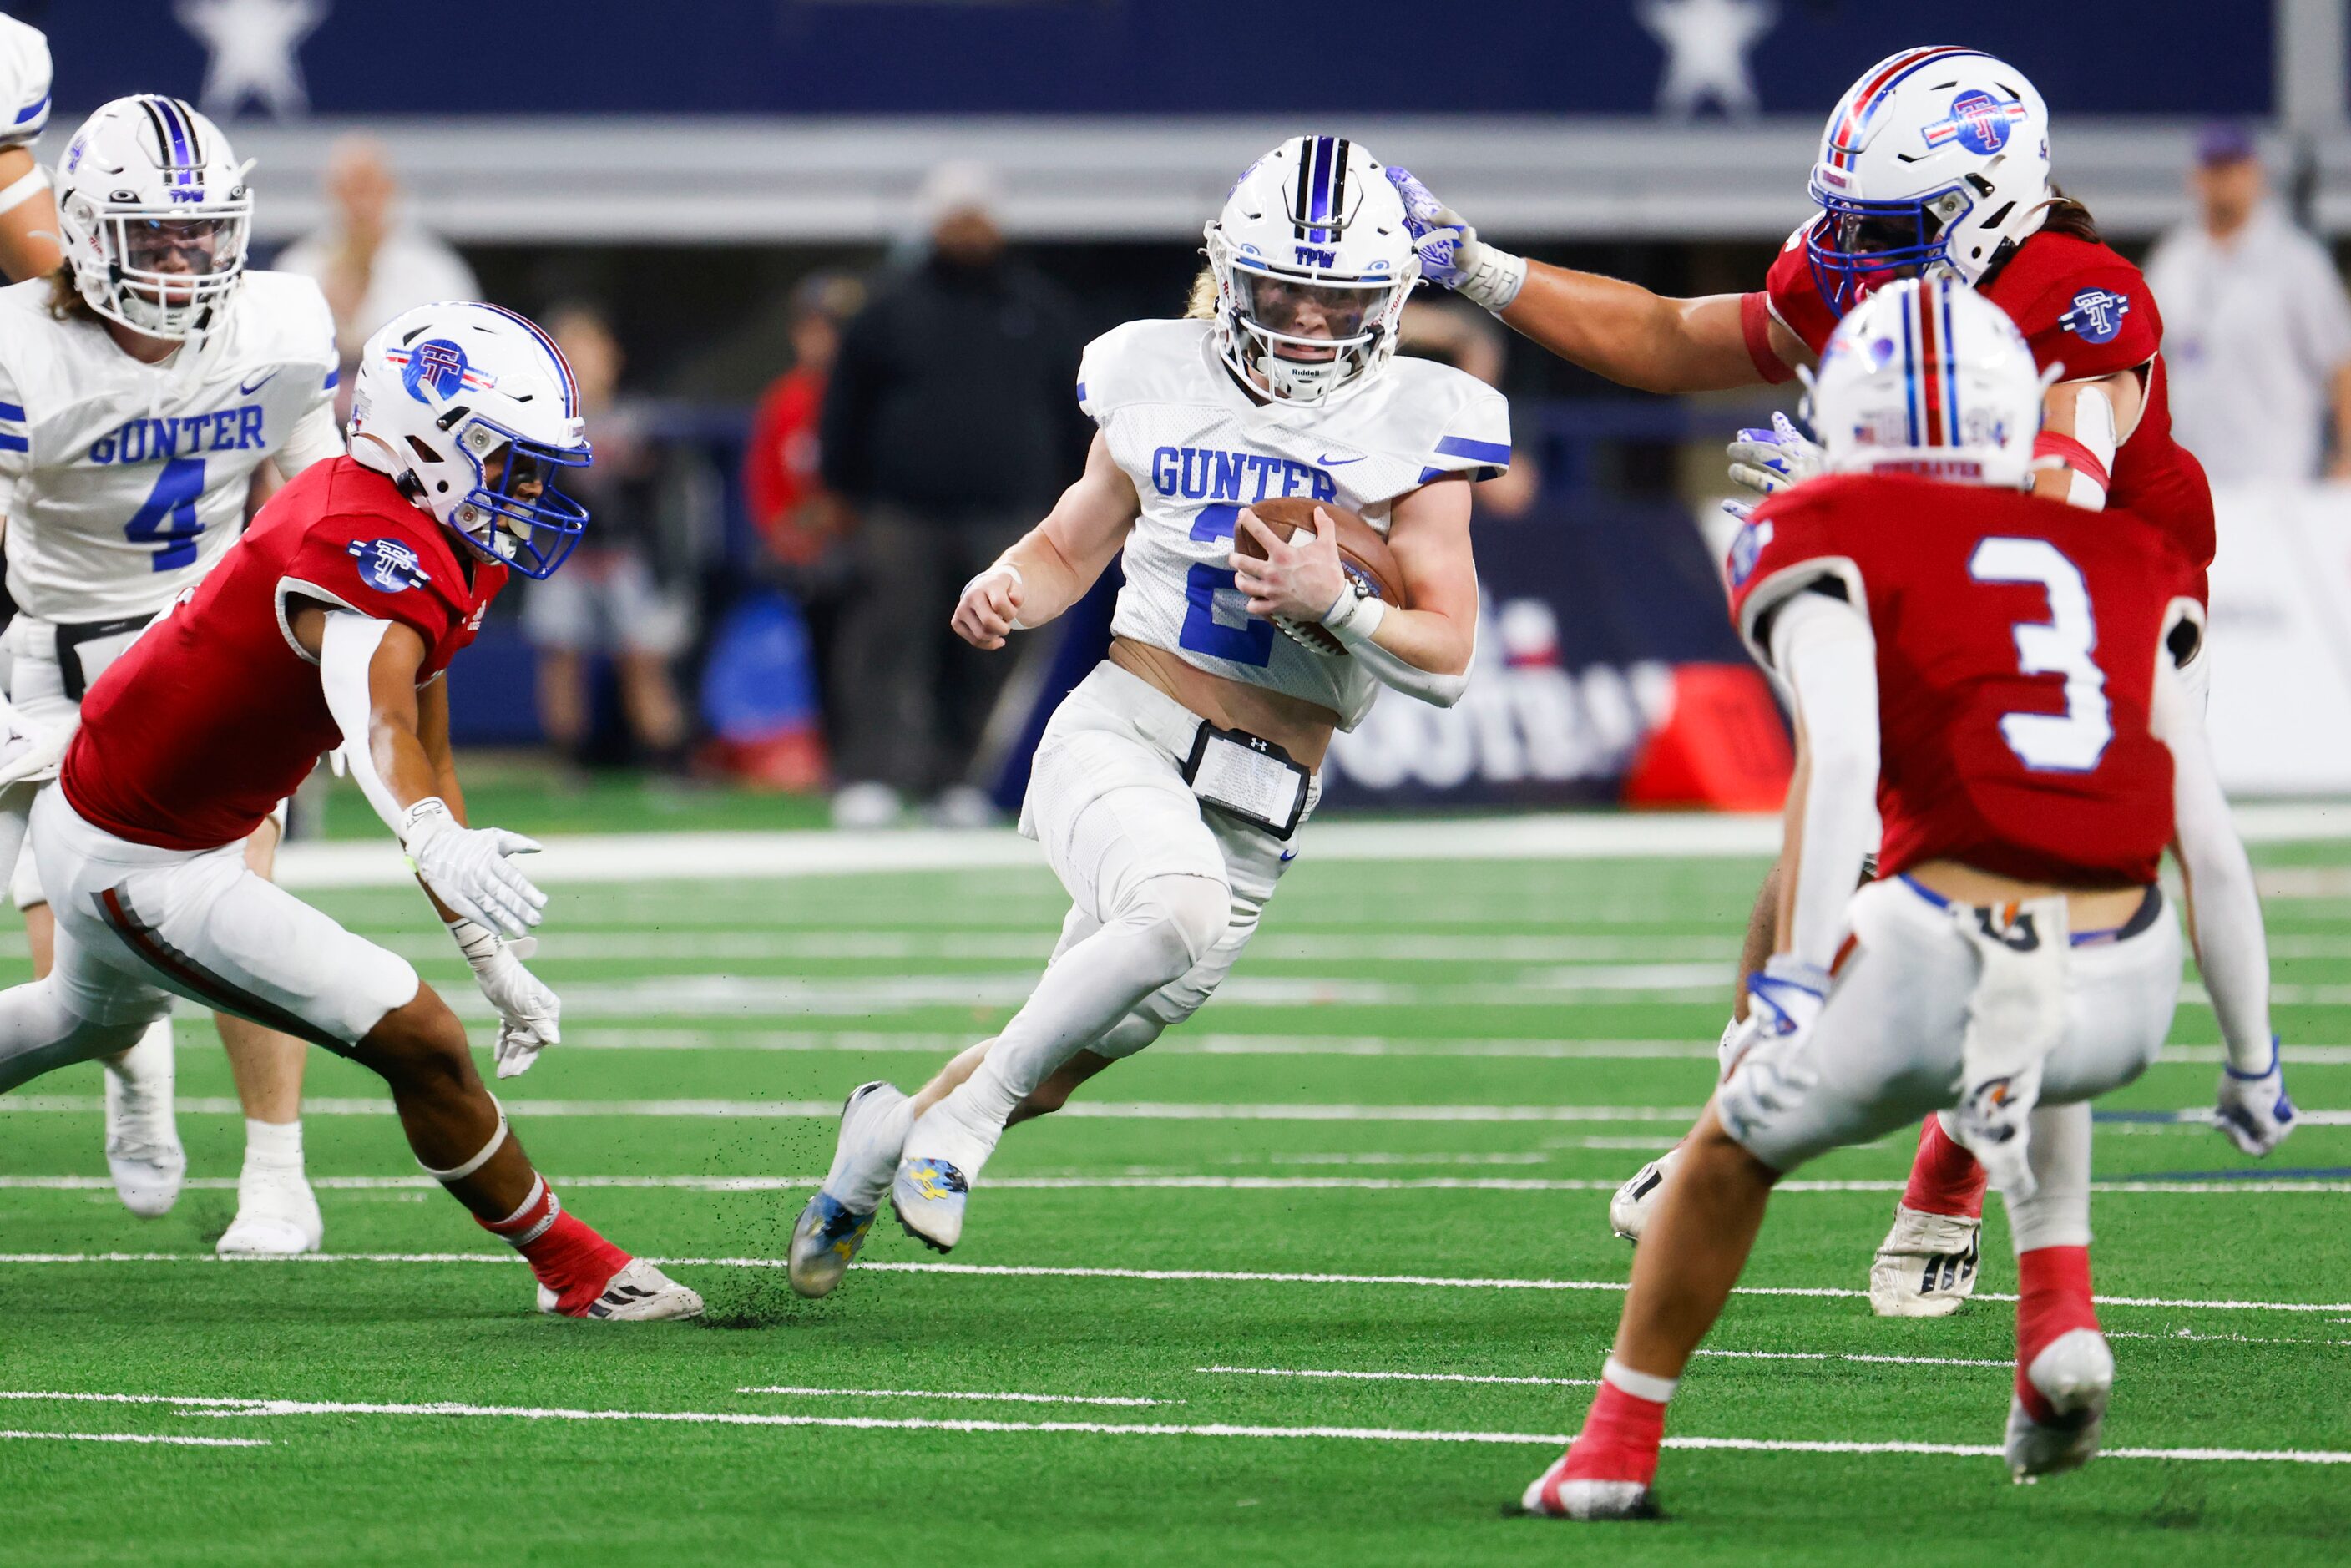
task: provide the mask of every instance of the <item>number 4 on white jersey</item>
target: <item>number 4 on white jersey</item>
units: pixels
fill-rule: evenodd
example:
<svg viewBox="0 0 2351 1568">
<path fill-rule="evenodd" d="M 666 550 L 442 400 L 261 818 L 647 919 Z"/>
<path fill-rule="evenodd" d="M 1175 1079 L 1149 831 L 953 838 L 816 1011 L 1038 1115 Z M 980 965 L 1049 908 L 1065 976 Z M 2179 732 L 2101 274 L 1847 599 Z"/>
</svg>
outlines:
<svg viewBox="0 0 2351 1568">
<path fill-rule="evenodd" d="M 2011 712 L 2000 720 L 2002 736 L 2024 767 L 2034 771 L 2086 772 L 2095 768 L 2113 737 L 2111 705 L 2105 693 L 2105 676 L 2092 656 L 2096 642 L 2095 623 L 2085 583 L 2078 568 L 2051 543 L 2040 538 L 1997 537 L 1982 539 L 1970 559 L 1970 576 L 1981 582 L 2040 584 L 2046 591 L 2052 617 L 2046 622 L 2019 622 L 2012 626 L 2022 674 L 2062 674 L 2065 679 L 2066 711 L 2062 715 Z"/>
</svg>

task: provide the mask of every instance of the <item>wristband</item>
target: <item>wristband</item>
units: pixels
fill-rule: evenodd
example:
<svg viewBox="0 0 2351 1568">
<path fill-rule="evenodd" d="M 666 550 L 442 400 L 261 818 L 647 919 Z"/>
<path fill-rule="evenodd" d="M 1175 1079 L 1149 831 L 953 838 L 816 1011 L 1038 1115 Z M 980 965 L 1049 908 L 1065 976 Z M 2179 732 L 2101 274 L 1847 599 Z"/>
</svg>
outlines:
<svg viewBox="0 0 2351 1568">
<path fill-rule="evenodd" d="M 999 559 L 973 578 L 966 586 L 966 592 L 989 576 L 1000 571 L 1008 574 L 1016 585 L 1025 588 L 1025 578 L 1018 566 L 1008 559 Z M 1011 630 L 1025 630 L 1029 629 L 1016 614 L 1009 622 Z"/>
<path fill-rule="evenodd" d="M 1369 641 L 1384 617 L 1387 607 L 1383 600 L 1357 593 L 1351 581 L 1322 619 L 1321 625 L 1350 649 Z"/>
<path fill-rule="evenodd" d="M 1498 315 L 1514 302 L 1527 277 L 1528 263 L 1522 258 L 1482 241 L 1478 244 L 1478 262 L 1455 286 L 1455 292 Z"/>
<path fill-rule="evenodd" d="M 0 214 L 12 211 L 48 187 L 47 175 L 37 165 L 33 170 L 0 190 Z"/>
<path fill-rule="evenodd" d="M 468 918 L 461 916 L 444 924 L 470 967 L 478 972 L 487 964 L 495 960 L 499 952 L 499 939 L 495 933 Z"/>
</svg>

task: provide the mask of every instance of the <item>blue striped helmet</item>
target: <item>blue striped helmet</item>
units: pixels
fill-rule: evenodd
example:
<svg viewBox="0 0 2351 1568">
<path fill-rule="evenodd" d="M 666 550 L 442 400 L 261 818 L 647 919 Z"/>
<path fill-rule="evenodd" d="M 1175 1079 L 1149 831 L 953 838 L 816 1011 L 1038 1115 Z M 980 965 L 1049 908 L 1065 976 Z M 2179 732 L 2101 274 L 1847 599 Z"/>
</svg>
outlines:
<svg viewBox="0 0 2351 1568">
<path fill-rule="evenodd" d="M 1402 202 L 1376 159 L 1348 139 L 1328 135 L 1295 137 L 1272 150 L 1243 174 L 1205 232 L 1206 250 L 1217 287 L 1218 350 L 1233 371 L 1270 399 L 1314 404 L 1377 376 L 1393 354 L 1402 307 L 1419 276 L 1419 257 L 1405 226 Z"/>
<path fill-rule="evenodd" d="M 1834 471 L 1906 474 L 1956 482 L 2019 488 L 2028 482 L 2046 382 L 2021 333 L 2004 311 L 1970 287 L 1951 277 L 1897 281 L 1874 292 L 1842 320 L 1824 350 L 1807 401 L 1807 416 Z"/>
<path fill-rule="evenodd" d="M 84 300 L 100 315 L 151 337 L 182 340 L 203 329 L 235 290 L 244 272 L 251 222 L 250 162 L 239 163 L 226 138 L 209 119 L 178 99 L 140 94 L 104 104 L 77 130 L 58 161 L 54 178 L 63 247 Z"/>
</svg>

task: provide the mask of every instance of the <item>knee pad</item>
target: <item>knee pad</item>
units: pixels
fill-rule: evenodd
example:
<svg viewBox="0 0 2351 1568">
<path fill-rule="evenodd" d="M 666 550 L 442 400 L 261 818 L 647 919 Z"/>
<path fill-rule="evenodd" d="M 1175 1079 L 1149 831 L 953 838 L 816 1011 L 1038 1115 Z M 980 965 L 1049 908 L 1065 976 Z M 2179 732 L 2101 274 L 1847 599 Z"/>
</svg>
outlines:
<svg viewBox="0 0 2351 1568">
<path fill-rule="evenodd" d="M 1187 873 L 1151 877 L 1144 882 L 1119 917 L 1121 923 L 1145 929 L 1167 941 L 1168 978 L 1176 978 L 1204 958 L 1222 936 L 1231 918 L 1231 894 L 1225 883 Z"/>
</svg>

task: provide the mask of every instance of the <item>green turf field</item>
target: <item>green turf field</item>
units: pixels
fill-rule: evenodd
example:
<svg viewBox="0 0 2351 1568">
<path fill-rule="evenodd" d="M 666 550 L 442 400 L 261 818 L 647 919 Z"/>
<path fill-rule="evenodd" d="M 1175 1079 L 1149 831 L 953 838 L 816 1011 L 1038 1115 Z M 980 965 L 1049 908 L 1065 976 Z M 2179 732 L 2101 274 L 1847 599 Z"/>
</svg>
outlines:
<svg viewBox="0 0 2351 1568">
<path fill-rule="evenodd" d="M 0 1561 L 14 1563 L 2344 1563 L 2351 1551 L 2351 847 L 2262 850 L 2293 1087 L 2310 1119 L 2262 1176 L 2210 1129 L 2152 1117 L 2101 1124 L 2098 1280 L 2122 1375 L 2105 1457 L 2085 1472 L 2020 1490 L 1991 1456 L 2007 1406 L 2010 1305 L 1995 1298 L 1939 1323 L 1873 1321 L 1857 1291 L 1907 1162 L 1907 1140 L 1829 1157 L 1777 1198 L 1747 1282 L 1779 1291 L 1737 1297 L 1674 1405 L 1673 1435 L 1755 1444 L 1667 1453 L 1662 1523 L 1578 1527 L 1508 1516 L 1580 1417 L 1614 1324 L 1630 1255 L 1604 1228 L 1608 1188 L 1676 1134 L 1707 1092 L 1737 931 L 1762 866 L 1756 860 L 1315 863 L 1310 842 L 1229 992 L 1185 1030 L 1095 1083 L 1083 1110 L 1012 1133 L 973 1201 L 966 1243 L 944 1267 L 887 1225 L 833 1300 L 798 1302 L 778 1269 L 793 1216 L 829 1157 L 838 1097 L 877 1074 L 908 1084 L 1009 1012 L 1052 941 L 1062 903 L 1044 870 L 556 889 L 540 969 L 567 995 L 567 1043 L 505 1092 L 519 1133 L 575 1210 L 706 1293 L 707 1322 L 629 1329 L 538 1318 L 521 1266 L 418 1177 L 372 1079 L 314 1052 L 308 1145 L 328 1223 L 328 1259 L 280 1265 L 204 1260 L 230 1214 L 240 1138 L 225 1061 L 201 1020 L 182 1021 L 182 1121 L 195 1181 L 167 1219 L 131 1220 L 104 1182 L 95 1068 L 59 1073 L 0 1103 Z M 408 953 L 457 999 L 477 998 L 415 895 L 392 888 L 317 894 L 323 906 Z M 2169 1059 L 2106 1109 L 2165 1113 L 2208 1104 L 2217 1056 L 2210 1010 L 2190 1002 Z M 2004 1227 L 1994 1212 L 1982 1290 L 2013 1289 Z"/>
</svg>

